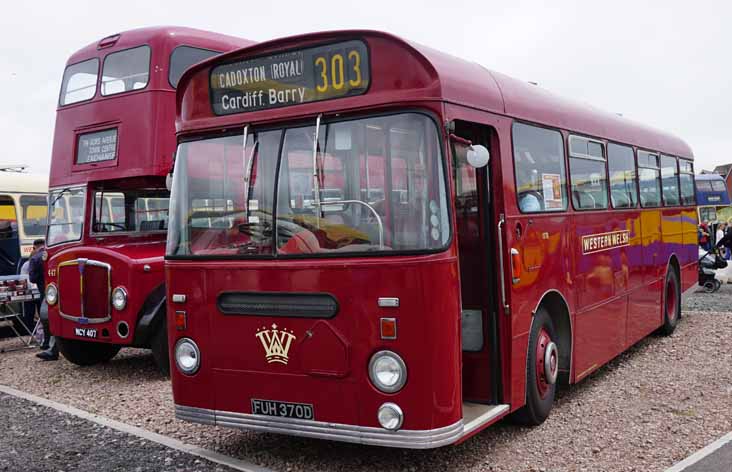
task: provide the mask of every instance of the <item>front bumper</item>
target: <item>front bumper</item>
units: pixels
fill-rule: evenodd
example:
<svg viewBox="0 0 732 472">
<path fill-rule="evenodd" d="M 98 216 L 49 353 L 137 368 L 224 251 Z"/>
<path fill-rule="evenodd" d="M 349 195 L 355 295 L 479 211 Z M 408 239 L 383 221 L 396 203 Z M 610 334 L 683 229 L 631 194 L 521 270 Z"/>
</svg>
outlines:
<svg viewBox="0 0 732 472">
<path fill-rule="evenodd" d="M 381 428 L 367 427 L 325 422 L 221 411 L 179 405 L 175 405 L 176 418 L 192 422 L 250 430 L 331 440 L 362 444 L 415 449 L 427 449 L 439 447 L 456 442 L 464 435 L 464 424 L 462 419 L 449 426 L 430 430 L 408 430 L 388 431 Z"/>
</svg>

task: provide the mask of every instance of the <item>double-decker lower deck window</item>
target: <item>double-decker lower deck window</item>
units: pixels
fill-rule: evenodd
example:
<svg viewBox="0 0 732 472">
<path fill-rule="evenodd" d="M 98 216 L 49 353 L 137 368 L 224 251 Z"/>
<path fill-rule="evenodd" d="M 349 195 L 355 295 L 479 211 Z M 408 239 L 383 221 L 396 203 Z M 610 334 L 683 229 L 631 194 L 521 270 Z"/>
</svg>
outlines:
<svg viewBox="0 0 732 472">
<path fill-rule="evenodd" d="M 637 151 L 639 177 L 640 197 L 640 202 L 643 207 L 656 207 L 661 205 L 661 187 L 658 155 L 644 151 Z"/>
<path fill-rule="evenodd" d="M 47 232 L 47 241 L 48 245 L 58 244 L 80 240 L 83 228 L 84 209 L 86 189 L 82 187 L 80 188 L 67 188 L 52 190 L 49 194 L 49 220 Z"/>
<path fill-rule="evenodd" d="M 449 223 L 442 158 L 435 122 L 425 115 L 416 113 L 399 114 L 320 124 L 318 129 L 313 125 L 263 131 L 247 130 L 246 145 L 242 134 L 186 142 L 180 145 L 176 162 L 171 222 L 168 240 L 168 255 L 218 255 L 222 256 L 335 254 L 414 251 L 444 248 L 449 238 Z"/>
<path fill-rule="evenodd" d="M 92 232 L 97 233 L 167 231 L 168 219 L 168 191 L 164 189 L 138 189 L 136 190 L 121 190 L 97 191 L 94 195 L 94 206 Z"/>
<path fill-rule="evenodd" d="M 562 136 L 558 131 L 551 130 L 521 123 L 513 123 L 513 143 L 517 198 L 520 211 L 524 213 L 551 211 L 562 211 L 567 209 L 566 185 L 564 162 L 564 146 Z"/>
</svg>

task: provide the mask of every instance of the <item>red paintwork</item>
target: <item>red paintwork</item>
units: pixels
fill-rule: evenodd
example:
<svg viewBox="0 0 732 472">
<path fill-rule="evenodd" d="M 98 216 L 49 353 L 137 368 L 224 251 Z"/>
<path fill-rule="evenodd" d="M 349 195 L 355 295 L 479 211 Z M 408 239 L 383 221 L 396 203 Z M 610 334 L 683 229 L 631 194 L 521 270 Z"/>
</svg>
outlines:
<svg viewBox="0 0 732 472">
<path fill-rule="evenodd" d="M 178 91 L 177 129 L 180 135 L 306 118 L 314 121 L 317 114 L 346 116 L 414 107 L 436 113 L 440 123 L 450 120 L 468 121 L 490 127 L 492 219 L 489 231 L 495 231 L 500 213 L 506 215 L 503 233 L 504 270 L 510 314 L 504 314 L 501 300 L 497 300 L 502 385 L 501 398 L 513 411 L 525 404 L 526 362 L 529 332 L 534 312 L 547 293 L 558 294 L 568 307 L 571 340 L 559 340 L 570 353 L 571 366 L 562 365 L 572 383 L 580 380 L 662 324 L 662 288 L 667 267 L 673 256 L 680 266 L 682 291 L 696 283 L 696 219 L 693 207 L 578 212 L 570 208 L 563 213 L 522 215 L 517 208 L 511 140 L 512 120 L 523 120 L 560 129 L 566 145 L 569 131 L 692 159 L 690 147 L 674 136 L 551 95 L 544 90 L 422 46 L 371 30 L 309 34 L 266 42 L 203 63 L 186 71 Z M 169 322 L 170 345 L 183 336 L 193 337 L 201 349 L 202 368 L 191 378 L 172 370 L 175 404 L 250 414 L 250 397 L 313 403 L 317 420 L 376 427 L 376 408 L 385 401 L 396 401 L 405 411 L 404 429 L 426 429 L 447 426 L 462 416 L 461 401 L 471 389 L 478 397 L 486 394 L 479 382 L 465 383 L 460 365 L 470 357 L 461 353 L 459 308 L 461 303 L 461 264 L 484 251 L 475 240 L 454 238 L 446 251 L 435 255 L 391 257 L 264 261 L 165 261 L 170 318 L 173 308 L 188 311 L 189 329 L 177 333 Z M 208 72 L 215 64 L 319 43 L 357 37 L 365 41 L 370 51 L 371 86 L 365 95 L 219 117 L 212 114 L 208 93 Z M 340 301 L 341 313 L 328 321 L 221 315 L 216 306 L 216 295 L 225 290 L 278 291 L 329 291 Z M 405 390 L 389 395 L 378 392 L 370 384 L 366 372 L 369 356 L 383 348 L 393 349 L 405 359 L 410 375 Z M 255 330 L 275 322 L 299 335 L 287 366 L 266 364 Z M 583 256 L 581 236 L 621 230 L 630 231 L 630 245 Z M 377 334 L 380 316 L 397 317 L 399 339 L 382 342 Z M 480 221 L 472 217 L 458 218 L 453 207 L 453 232 L 472 233 Z M 511 283 L 509 248 L 516 248 L 522 257 L 521 280 Z M 399 309 L 378 309 L 376 297 L 397 295 L 402 300 Z M 307 329 L 326 332 L 322 345 L 309 344 L 300 337 Z M 462 302 L 486 299 L 466 282 Z M 187 294 L 185 306 L 170 304 L 171 293 Z M 488 249 L 498 261 L 497 245 Z M 317 373 L 311 366 L 323 368 L 331 374 Z"/>
<path fill-rule="evenodd" d="M 153 27 L 122 32 L 114 46 L 98 49 L 98 40 L 73 54 L 66 65 L 99 57 L 101 70 L 104 57 L 110 53 L 146 44 L 151 50 L 150 83 L 143 89 L 105 97 L 98 92 L 91 100 L 58 108 L 51 163 L 50 189 L 85 184 L 91 189 L 104 185 L 108 188 L 164 188 L 165 176 L 170 170 L 176 145 L 174 131 L 175 91 L 168 81 L 169 58 L 176 46 L 185 45 L 220 51 L 227 51 L 252 44 L 247 40 L 189 28 L 171 27 Z M 98 260 L 112 265 L 112 288 L 123 285 L 128 293 L 128 305 L 121 313 L 109 307 L 106 281 L 95 279 L 86 288 L 87 306 L 99 311 L 108 307 L 112 313 L 112 321 L 95 325 L 100 333 L 99 341 L 126 345 L 132 343 L 139 310 L 151 291 L 163 283 L 164 234 L 90 236 L 92 192 L 87 190 L 83 235 L 81 240 L 49 247 L 46 283 L 57 283 L 58 263 L 80 257 Z M 118 127 L 117 160 L 94 164 L 74 165 L 77 134 L 109 128 Z M 49 306 L 49 318 L 54 335 L 75 339 L 74 329 L 78 324 L 59 317 L 58 306 Z M 74 285 L 62 284 L 61 303 L 79 314 L 78 275 Z M 129 324 L 130 332 L 126 338 L 120 338 L 116 332 L 117 323 L 123 320 Z M 78 274 L 78 268 L 64 268 Z M 148 271 L 142 270 L 145 265 L 150 266 Z"/>
</svg>

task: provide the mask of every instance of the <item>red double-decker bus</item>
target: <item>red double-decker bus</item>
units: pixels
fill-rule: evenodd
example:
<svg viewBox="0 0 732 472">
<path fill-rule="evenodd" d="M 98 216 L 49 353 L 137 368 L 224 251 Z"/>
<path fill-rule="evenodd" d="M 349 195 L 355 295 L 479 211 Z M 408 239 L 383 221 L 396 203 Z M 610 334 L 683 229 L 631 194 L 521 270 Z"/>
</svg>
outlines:
<svg viewBox="0 0 732 472">
<path fill-rule="evenodd" d="M 682 140 L 616 116 L 560 99 L 537 87 L 378 31 L 345 31 L 303 35 L 262 43 L 209 60 L 186 71 L 178 91 L 178 140 L 165 267 L 174 396 L 177 418 L 232 427 L 386 446 L 429 448 L 462 441 L 508 414 L 527 424 L 540 424 L 550 412 L 558 382 L 577 382 L 653 331 L 672 332 L 679 320 L 681 293 L 696 283 L 696 230 L 692 152 Z"/>
<path fill-rule="evenodd" d="M 167 231 L 169 194 L 166 183 L 176 145 L 174 131 L 176 86 L 185 69 L 193 64 L 222 52 L 250 45 L 251 41 L 193 29 L 173 27 L 156 27 L 128 31 L 110 36 L 89 45 L 71 56 L 63 76 L 58 107 L 50 173 L 47 278 L 46 296 L 52 332 L 59 338 L 60 351 L 68 361 L 81 365 L 90 365 L 110 359 L 124 346 L 152 348 L 156 362 L 163 372 L 167 372 L 169 362 L 165 324 L 165 296 L 163 268 L 164 243 Z"/>
</svg>

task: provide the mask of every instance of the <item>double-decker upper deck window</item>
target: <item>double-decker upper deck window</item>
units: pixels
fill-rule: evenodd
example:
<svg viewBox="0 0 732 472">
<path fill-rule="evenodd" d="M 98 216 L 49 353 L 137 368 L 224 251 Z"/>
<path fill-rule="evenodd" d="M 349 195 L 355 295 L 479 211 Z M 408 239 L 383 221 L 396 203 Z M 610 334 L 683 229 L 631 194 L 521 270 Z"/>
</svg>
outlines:
<svg viewBox="0 0 732 472">
<path fill-rule="evenodd" d="M 149 46 L 142 46 L 112 53 L 106 56 L 104 60 L 101 83 L 101 95 L 106 96 L 141 89 L 147 86 L 149 79 L 150 57 L 151 54 Z"/>
<path fill-rule="evenodd" d="M 693 205 L 696 203 L 695 198 L 693 169 L 693 163 L 687 160 L 679 159 L 679 167 L 680 193 L 681 205 Z"/>
<path fill-rule="evenodd" d="M 64 72 L 59 100 L 59 105 L 63 106 L 91 99 L 95 96 L 99 65 L 99 60 L 95 58 L 68 66 Z"/>
<path fill-rule="evenodd" d="M 677 161 L 675 157 L 665 155 L 661 155 L 662 194 L 664 203 L 667 206 L 674 206 L 679 205 L 679 185 Z"/>
<path fill-rule="evenodd" d="M 633 149 L 628 146 L 624 146 L 612 143 L 608 143 L 608 163 L 610 184 L 611 200 L 613 208 L 635 208 L 637 203 L 637 176 Z"/>
<path fill-rule="evenodd" d="M 640 194 L 640 202 L 643 207 L 656 207 L 661 205 L 661 188 L 659 164 L 659 158 L 657 154 L 652 153 L 645 151 L 637 151 Z"/>
<path fill-rule="evenodd" d="M 220 52 L 188 46 L 178 46 L 171 52 L 169 67 L 169 82 L 173 88 L 177 88 L 179 81 L 185 70 L 195 64 L 213 56 L 220 54 Z"/>
<path fill-rule="evenodd" d="M 604 143 L 579 136 L 569 136 L 570 150 L 570 169 L 572 193 L 572 199 L 575 209 L 607 209 L 607 176 L 604 153 Z"/>
<path fill-rule="evenodd" d="M 525 213 L 566 210 L 567 205 L 563 139 L 560 132 L 521 123 L 513 123 L 513 145 L 518 204 L 521 212 Z"/>
</svg>

